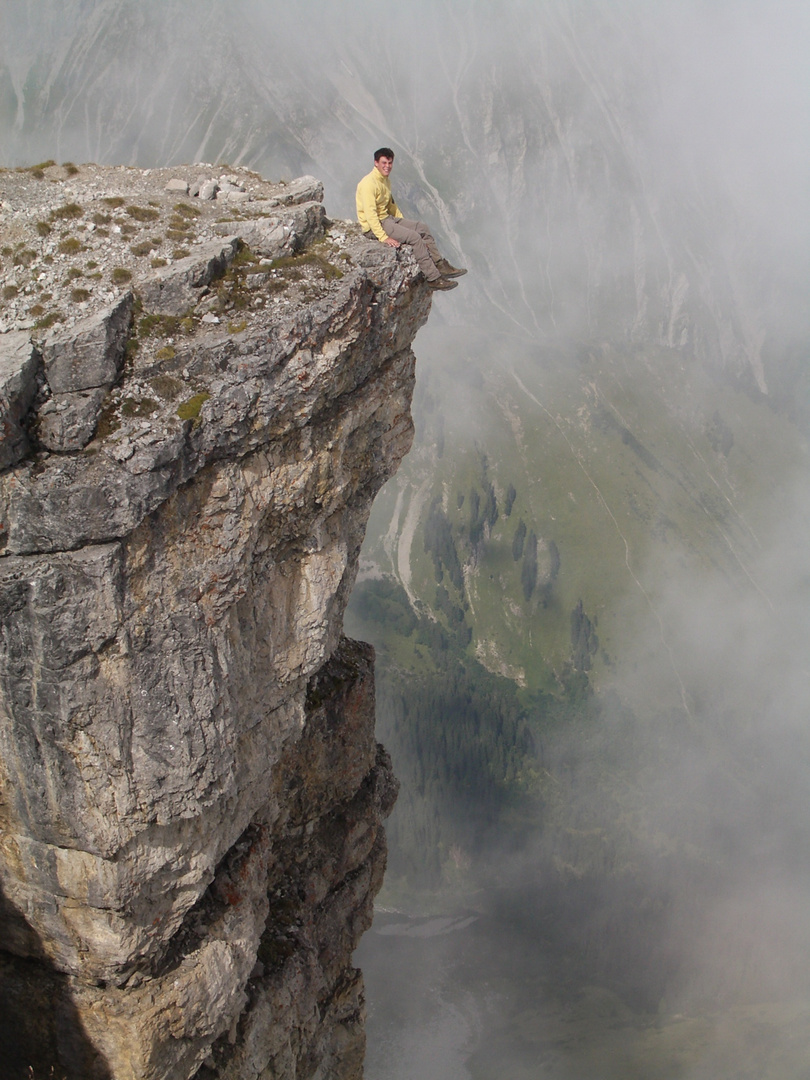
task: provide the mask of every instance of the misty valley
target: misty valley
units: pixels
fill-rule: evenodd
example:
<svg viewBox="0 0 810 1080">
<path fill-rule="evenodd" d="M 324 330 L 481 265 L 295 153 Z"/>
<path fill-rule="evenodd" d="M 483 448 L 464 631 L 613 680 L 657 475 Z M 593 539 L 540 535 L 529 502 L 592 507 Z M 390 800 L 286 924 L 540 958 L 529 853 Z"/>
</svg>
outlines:
<svg viewBox="0 0 810 1080">
<path fill-rule="evenodd" d="M 464 359 L 448 362 L 450 331 L 427 328 L 415 405 L 417 440 L 400 473 L 375 504 L 346 629 L 376 645 L 378 734 L 389 749 L 403 788 L 387 828 L 390 860 L 374 926 L 358 950 L 371 1004 L 368 1077 L 411 1077 L 415 1062 L 436 1077 L 798 1077 L 807 1072 L 810 932 L 802 899 L 808 886 L 803 808 L 808 795 L 806 731 L 801 706 L 787 687 L 802 658 L 807 596 L 801 581 L 805 556 L 788 542 L 777 565 L 769 557 L 787 522 L 804 522 L 804 437 L 784 413 L 662 351 L 554 347 L 528 356 L 512 341 L 470 333 Z M 784 483 L 776 486 L 750 466 L 766 452 Z M 659 391 L 660 363 L 676 396 Z"/>
<path fill-rule="evenodd" d="M 537 932 L 478 917 L 478 922 L 455 933 L 442 927 L 436 937 L 429 921 L 380 914 L 357 954 L 370 988 L 369 1042 L 365 1075 L 371 1080 L 403 1080 L 421 1074 L 456 1080 L 503 1077 L 515 1080 L 597 1077 L 609 1080 L 694 1077 L 709 1080 L 719 1077 L 777 1078 L 806 1076 L 808 1007 L 807 998 L 703 1008 L 691 1013 L 662 1014 L 643 1010 L 585 967 L 573 971 Z M 402 974 L 408 993 L 391 980 L 392 969 Z M 432 921 L 463 924 L 469 917 Z"/>
</svg>

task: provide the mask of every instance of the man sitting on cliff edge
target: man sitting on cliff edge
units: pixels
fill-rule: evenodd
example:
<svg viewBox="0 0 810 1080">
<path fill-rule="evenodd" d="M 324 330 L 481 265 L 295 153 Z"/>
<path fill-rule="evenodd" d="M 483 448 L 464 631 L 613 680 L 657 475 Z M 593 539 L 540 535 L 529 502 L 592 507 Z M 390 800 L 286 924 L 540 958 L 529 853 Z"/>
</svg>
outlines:
<svg viewBox="0 0 810 1080">
<path fill-rule="evenodd" d="M 357 217 L 366 237 L 375 238 L 396 249 L 402 244 L 410 245 L 430 288 L 438 290 L 450 290 L 459 283 L 450 279 L 466 274 L 466 269 L 455 268 L 441 256 L 431 233 L 423 222 L 405 219 L 393 199 L 389 178 L 394 159 L 394 151 L 385 146 L 374 153 L 374 168 L 359 183 L 356 190 Z"/>
</svg>

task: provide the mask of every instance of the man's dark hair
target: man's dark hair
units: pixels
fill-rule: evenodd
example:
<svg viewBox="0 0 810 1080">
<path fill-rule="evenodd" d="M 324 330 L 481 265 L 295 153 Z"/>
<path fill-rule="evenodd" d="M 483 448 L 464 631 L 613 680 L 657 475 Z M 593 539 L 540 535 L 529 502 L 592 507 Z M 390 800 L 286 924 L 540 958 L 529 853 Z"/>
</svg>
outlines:
<svg viewBox="0 0 810 1080">
<path fill-rule="evenodd" d="M 374 161 L 377 162 L 380 158 L 385 157 L 393 160 L 395 155 L 393 150 L 388 147 L 383 147 L 375 151 L 374 156 Z"/>
</svg>

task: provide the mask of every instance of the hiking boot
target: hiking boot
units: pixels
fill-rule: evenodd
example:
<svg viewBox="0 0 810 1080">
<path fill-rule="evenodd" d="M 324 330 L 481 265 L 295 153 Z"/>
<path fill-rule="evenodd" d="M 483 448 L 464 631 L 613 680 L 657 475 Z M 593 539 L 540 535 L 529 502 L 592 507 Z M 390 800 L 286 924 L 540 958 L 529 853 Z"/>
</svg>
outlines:
<svg viewBox="0 0 810 1080">
<path fill-rule="evenodd" d="M 449 290 L 457 287 L 458 282 L 450 280 L 445 277 L 440 277 L 438 278 L 427 282 L 429 288 L 433 290 Z"/>
<path fill-rule="evenodd" d="M 467 268 L 454 268 L 445 258 L 441 258 L 436 264 L 436 266 L 442 276 L 449 278 L 456 278 L 462 276 L 467 273 Z"/>
</svg>

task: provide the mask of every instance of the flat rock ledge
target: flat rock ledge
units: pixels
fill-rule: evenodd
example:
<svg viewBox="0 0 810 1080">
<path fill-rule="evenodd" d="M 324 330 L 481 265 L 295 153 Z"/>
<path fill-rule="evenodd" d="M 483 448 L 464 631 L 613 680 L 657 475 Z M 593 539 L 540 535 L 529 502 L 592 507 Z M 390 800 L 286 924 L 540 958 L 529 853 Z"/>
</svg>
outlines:
<svg viewBox="0 0 810 1080">
<path fill-rule="evenodd" d="M 317 180 L 273 185 L 241 169 L 213 179 L 207 166 L 146 170 L 49 167 L 1 173 L 3 248 L 0 325 L 0 1039 L 19 1075 L 111 1080 L 360 1078 L 364 1043 L 362 981 L 350 957 L 369 920 L 386 861 L 382 823 L 397 793 L 388 758 L 374 740 L 373 658 L 370 649 L 342 638 L 342 622 L 372 501 L 411 445 L 414 335 L 429 315 L 431 296 L 410 256 L 363 239 L 355 225 L 326 219 Z"/>
</svg>

